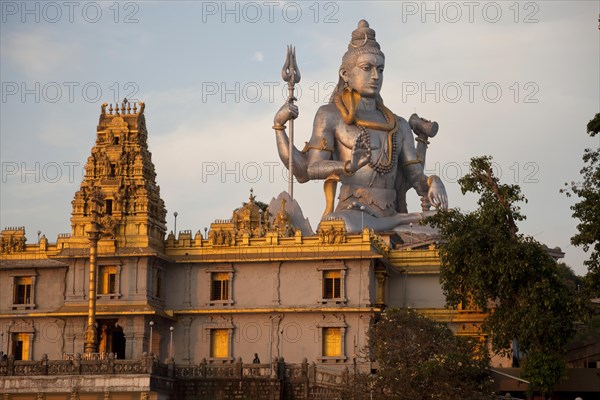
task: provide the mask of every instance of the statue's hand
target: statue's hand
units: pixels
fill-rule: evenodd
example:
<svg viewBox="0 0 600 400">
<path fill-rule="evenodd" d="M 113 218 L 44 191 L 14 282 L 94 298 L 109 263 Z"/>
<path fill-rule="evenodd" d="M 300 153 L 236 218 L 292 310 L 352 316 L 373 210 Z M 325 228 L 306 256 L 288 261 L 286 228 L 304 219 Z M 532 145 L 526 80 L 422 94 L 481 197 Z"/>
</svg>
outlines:
<svg viewBox="0 0 600 400">
<path fill-rule="evenodd" d="M 367 165 L 370 160 L 370 156 L 365 144 L 357 140 L 352 148 L 350 164 L 349 169 L 353 172 L 357 171 L 364 166 Z"/>
<path fill-rule="evenodd" d="M 428 193 L 428 199 L 431 204 L 438 209 L 442 209 L 444 210 L 448 208 L 448 200 L 446 191 L 444 186 L 440 179 L 436 176 L 437 177 L 432 177 L 431 182 Z"/>
<path fill-rule="evenodd" d="M 282 105 L 282 106 L 275 115 L 274 120 L 274 125 L 284 125 L 291 119 L 295 119 L 299 116 L 299 111 L 297 105 L 287 102 Z"/>
</svg>

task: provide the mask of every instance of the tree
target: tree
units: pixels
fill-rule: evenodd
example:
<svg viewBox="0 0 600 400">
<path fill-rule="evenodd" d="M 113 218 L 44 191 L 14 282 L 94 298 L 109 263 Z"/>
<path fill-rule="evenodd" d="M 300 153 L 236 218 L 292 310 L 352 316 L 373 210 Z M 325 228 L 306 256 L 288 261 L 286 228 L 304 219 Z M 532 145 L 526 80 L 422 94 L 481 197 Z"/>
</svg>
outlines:
<svg viewBox="0 0 600 400">
<path fill-rule="evenodd" d="M 563 262 L 558 262 L 557 265 L 558 269 L 558 273 L 569 289 L 572 295 L 576 296 L 579 292 L 583 280 L 581 276 L 577 276 L 573 270 L 573 269 Z"/>
<path fill-rule="evenodd" d="M 493 350 L 505 356 L 510 356 L 513 340 L 517 341 L 519 349 L 526 354 L 522 364 L 522 377 L 531 382 L 529 389 L 548 393 L 564 372 L 565 364 L 564 358 L 568 341 L 572 336 L 576 307 L 559 267 L 544 246 L 531 237 L 519 234 L 517 222 L 525 219 L 517 203 L 525 200 L 518 185 L 501 184 L 493 172 L 490 157 L 480 157 L 471 159 L 470 172 L 458 181 L 464 194 L 470 192 L 479 194 L 478 207 L 475 211 L 464 213 L 459 210 L 440 211 L 428 221 L 440 230 L 443 240 L 439 250 L 441 259 L 440 280 L 448 305 L 453 307 L 470 302 L 488 314 L 481 328 L 491 341 Z"/>
<path fill-rule="evenodd" d="M 571 206 L 572 216 L 580 221 L 577 227 L 578 233 L 571 238 L 571 243 L 576 246 L 582 246 L 585 252 L 592 248 L 590 258 L 584 262 L 588 269 L 587 283 L 589 288 L 594 291 L 596 296 L 600 294 L 600 146 L 594 150 L 590 148 L 584 150 L 583 160 L 585 165 L 580 171 L 583 181 L 577 182 L 565 183 L 566 189 L 560 190 L 570 196 L 575 195 L 580 199 L 575 205 Z M 587 125 L 587 132 L 592 138 L 600 133 L 600 112 Z"/>
<path fill-rule="evenodd" d="M 380 400 L 457 399 L 488 399 L 492 381 L 487 372 L 489 361 L 488 353 L 475 339 L 456 336 L 445 324 L 436 322 L 410 309 L 387 310 L 369 330 L 369 344 L 366 351 L 380 363 L 376 375 L 364 374 L 357 374 L 353 387 L 347 391 L 352 391 L 355 399 L 370 399 L 372 390 L 373 398 Z"/>
</svg>

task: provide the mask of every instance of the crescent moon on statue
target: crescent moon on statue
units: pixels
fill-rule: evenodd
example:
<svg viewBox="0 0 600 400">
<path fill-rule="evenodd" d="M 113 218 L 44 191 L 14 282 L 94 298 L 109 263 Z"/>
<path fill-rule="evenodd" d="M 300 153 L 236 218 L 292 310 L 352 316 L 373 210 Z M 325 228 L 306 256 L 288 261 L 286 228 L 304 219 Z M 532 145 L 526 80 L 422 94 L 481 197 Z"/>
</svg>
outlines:
<svg viewBox="0 0 600 400">
<path fill-rule="evenodd" d="M 363 32 L 364 38 L 363 42 L 359 45 L 354 45 L 351 40 L 350 44 L 352 47 L 357 48 L 363 47 L 367 43 L 368 39 L 366 32 Z"/>
</svg>

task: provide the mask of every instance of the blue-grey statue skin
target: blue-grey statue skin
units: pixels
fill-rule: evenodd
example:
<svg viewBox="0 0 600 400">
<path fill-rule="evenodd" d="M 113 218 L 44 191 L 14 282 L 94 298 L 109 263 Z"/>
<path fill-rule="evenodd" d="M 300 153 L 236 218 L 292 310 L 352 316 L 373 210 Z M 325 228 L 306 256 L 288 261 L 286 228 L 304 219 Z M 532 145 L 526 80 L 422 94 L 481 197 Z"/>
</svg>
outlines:
<svg viewBox="0 0 600 400">
<path fill-rule="evenodd" d="M 315 116 L 311 138 L 303 152 L 293 147 L 293 174 L 300 183 L 315 179 L 324 180 L 334 176 L 342 183 L 336 210 L 323 216 L 344 219 L 348 232 L 360 232 L 365 226 L 378 231 L 387 231 L 418 222 L 436 211 L 428 211 L 431 205 L 439 209 L 446 209 L 448 204 L 445 187 L 437 176 L 425 176 L 424 171 L 425 154 L 428 137 L 433 137 L 437 132 L 437 124 L 420 118 L 415 113 L 410 119 L 410 124 L 403 118 L 392 114 L 396 120 L 397 132 L 394 136 L 395 148 L 389 144 L 389 132 L 375 129 L 366 129 L 369 138 L 356 140 L 365 129 L 356 124 L 347 124 L 334 100 L 342 90 L 358 93 L 355 113 L 357 120 L 370 121 L 381 124 L 389 123 L 384 112 L 380 95 L 383 80 L 384 56 L 375 40 L 375 32 L 362 19 L 353 35 L 339 71 L 339 82 L 330 103 L 320 107 Z M 286 166 L 289 161 L 289 142 L 284 125 L 299 116 L 298 106 L 287 101 L 278 111 L 273 119 L 279 156 Z M 422 198 L 422 212 L 408 213 L 406 207 L 406 193 L 412 186 Z M 393 167 L 388 171 L 376 166 L 380 160 L 390 157 L 389 152 L 393 155 Z M 415 147 L 414 130 L 419 143 Z"/>
</svg>

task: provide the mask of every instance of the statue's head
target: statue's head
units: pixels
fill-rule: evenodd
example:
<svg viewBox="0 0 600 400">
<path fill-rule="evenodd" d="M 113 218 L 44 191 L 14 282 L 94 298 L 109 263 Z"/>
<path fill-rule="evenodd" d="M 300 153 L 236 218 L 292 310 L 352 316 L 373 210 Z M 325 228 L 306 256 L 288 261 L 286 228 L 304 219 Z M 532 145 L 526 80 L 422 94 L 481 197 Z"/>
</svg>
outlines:
<svg viewBox="0 0 600 400">
<path fill-rule="evenodd" d="M 358 88 L 352 86 L 352 71 L 361 65 L 367 63 L 382 71 L 385 57 L 378 43 L 375 38 L 375 31 L 370 28 L 366 20 L 359 21 L 357 29 L 352 32 L 351 40 L 347 50 L 342 59 L 342 63 L 339 70 L 339 79 L 338 84 L 332 95 L 332 99 L 343 90 L 348 83 L 353 89 L 358 90 Z M 378 97 L 380 85 L 375 94 Z"/>
<path fill-rule="evenodd" d="M 354 66 L 358 57 L 363 54 L 369 54 L 378 55 L 385 59 L 384 53 L 380 50 L 380 46 L 375 37 L 375 31 L 369 27 L 369 23 L 364 19 L 359 21 L 357 29 L 352 32 L 351 40 L 348 45 L 348 49 L 342 59 L 342 63 L 340 70 L 344 68 L 348 69 Z"/>
</svg>

